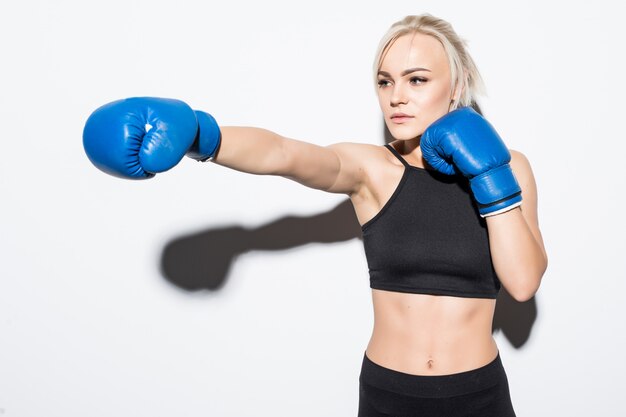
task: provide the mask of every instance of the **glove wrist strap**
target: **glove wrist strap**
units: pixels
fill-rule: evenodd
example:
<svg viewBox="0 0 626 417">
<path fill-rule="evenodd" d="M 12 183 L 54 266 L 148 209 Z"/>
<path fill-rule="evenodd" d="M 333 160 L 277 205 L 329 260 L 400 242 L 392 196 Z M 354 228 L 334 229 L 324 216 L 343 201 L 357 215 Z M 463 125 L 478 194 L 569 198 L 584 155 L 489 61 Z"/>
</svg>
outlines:
<svg viewBox="0 0 626 417">
<path fill-rule="evenodd" d="M 200 162 L 204 162 L 212 160 L 216 155 L 221 143 L 221 132 L 215 119 L 208 113 L 200 111 L 195 111 L 196 116 L 198 123 L 198 129 L 195 140 L 193 144 L 188 151 L 186 155 Z"/>
<path fill-rule="evenodd" d="M 499 213 L 511 209 L 520 205 L 522 200 L 521 189 L 509 164 L 508 163 L 476 176 L 470 179 L 470 185 L 479 209 L 479 212 L 482 217 Z"/>
</svg>

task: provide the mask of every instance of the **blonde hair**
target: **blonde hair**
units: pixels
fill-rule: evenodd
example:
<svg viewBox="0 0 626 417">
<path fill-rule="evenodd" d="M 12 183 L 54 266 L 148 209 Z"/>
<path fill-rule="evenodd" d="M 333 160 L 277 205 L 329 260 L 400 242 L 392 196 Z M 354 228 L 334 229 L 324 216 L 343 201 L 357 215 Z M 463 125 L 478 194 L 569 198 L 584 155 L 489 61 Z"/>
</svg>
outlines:
<svg viewBox="0 0 626 417">
<path fill-rule="evenodd" d="M 458 84 L 462 90 L 460 96 L 454 99 L 450 111 L 460 107 L 473 105 L 476 101 L 476 95 L 485 94 L 485 87 L 481 76 L 473 60 L 466 49 L 467 42 L 458 36 L 450 24 L 444 20 L 435 17 L 427 13 L 419 15 L 410 15 L 394 23 L 380 41 L 374 62 L 374 74 L 375 86 L 378 82 L 377 77 L 384 57 L 390 46 L 400 37 L 407 34 L 420 33 L 434 37 L 441 43 L 447 56 L 451 73 L 451 88 L 453 92 Z"/>
</svg>

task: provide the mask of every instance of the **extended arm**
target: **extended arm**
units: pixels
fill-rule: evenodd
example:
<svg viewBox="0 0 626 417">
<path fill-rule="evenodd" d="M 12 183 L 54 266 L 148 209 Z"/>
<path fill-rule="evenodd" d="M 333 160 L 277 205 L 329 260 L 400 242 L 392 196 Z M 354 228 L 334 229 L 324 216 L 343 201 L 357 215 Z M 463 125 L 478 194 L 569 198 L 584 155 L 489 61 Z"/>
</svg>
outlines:
<svg viewBox="0 0 626 417">
<path fill-rule="evenodd" d="M 243 172 L 262 175 L 278 175 L 293 180 L 309 187 L 335 193 L 351 194 L 357 190 L 361 181 L 361 171 L 358 165 L 358 158 L 354 158 L 352 150 L 358 145 L 344 142 L 331 145 L 325 147 L 302 141 L 285 137 L 264 128 L 221 126 L 222 137 L 220 147 L 212 162 Z"/>
<path fill-rule="evenodd" d="M 146 179 L 173 168 L 185 155 L 200 161 L 212 160 L 218 164 L 247 173 L 283 176 L 315 189 L 351 195 L 358 190 L 362 182 L 363 171 L 359 154 L 360 144 L 345 142 L 330 145 L 325 147 L 281 136 L 266 129 L 251 127 L 220 127 L 212 116 L 205 112 L 192 110 L 187 104 L 179 100 L 153 97 L 135 97 L 114 101 L 98 108 L 88 118 L 83 133 L 83 142 L 86 153 L 95 166 L 109 174 L 128 179 Z"/>
</svg>

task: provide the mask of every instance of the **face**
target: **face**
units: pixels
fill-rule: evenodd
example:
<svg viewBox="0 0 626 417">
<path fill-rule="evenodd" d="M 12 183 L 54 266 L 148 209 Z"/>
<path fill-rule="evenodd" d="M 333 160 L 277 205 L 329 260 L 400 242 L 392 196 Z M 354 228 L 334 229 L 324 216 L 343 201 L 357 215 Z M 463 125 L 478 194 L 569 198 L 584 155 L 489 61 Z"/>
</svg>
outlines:
<svg viewBox="0 0 626 417">
<path fill-rule="evenodd" d="M 453 94 L 450 85 L 451 78 L 449 64 L 443 46 L 438 40 L 431 36 L 418 33 L 411 33 L 400 37 L 389 47 L 378 73 L 378 97 L 380 106 L 383 112 L 386 125 L 394 138 L 402 140 L 412 139 L 420 136 L 430 124 L 448 112 Z M 407 117 L 398 117 L 397 113 L 403 113 Z"/>
</svg>

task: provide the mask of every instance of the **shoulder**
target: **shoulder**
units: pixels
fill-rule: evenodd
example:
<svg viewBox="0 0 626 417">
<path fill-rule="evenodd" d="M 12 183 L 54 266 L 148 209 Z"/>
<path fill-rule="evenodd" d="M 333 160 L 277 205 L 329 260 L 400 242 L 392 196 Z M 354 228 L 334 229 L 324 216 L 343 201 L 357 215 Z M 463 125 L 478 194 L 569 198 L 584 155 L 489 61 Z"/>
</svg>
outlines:
<svg viewBox="0 0 626 417">
<path fill-rule="evenodd" d="M 340 158 L 349 159 L 368 160 L 375 157 L 380 154 L 380 152 L 383 147 L 379 145 L 353 142 L 340 142 L 326 146 L 335 152 Z"/>
<path fill-rule="evenodd" d="M 529 162 L 527 157 L 522 152 L 517 150 L 509 149 L 509 151 L 511 155 L 511 164 L 529 166 Z"/>
<path fill-rule="evenodd" d="M 519 151 L 511 149 L 509 149 L 511 156 L 510 166 L 522 188 L 526 188 L 530 186 L 534 187 L 534 178 L 531 165 L 526 155 Z"/>
<path fill-rule="evenodd" d="M 343 167 L 350 170 L 358 169 L 366 177 L 388 165 L 392 158 L 389 157 L 393 155 L 384 146 L 380 145 L 350 142 L 340 142 L 328 146 L 338 157 Z"/>
<path fill-rule="evenodd" d="M 511 154 L 510 166 L 519 185 L 522 192 L 522 197 L 524 200 L 522 210 L 525 216 L 532 224 L 536 224 L 537 220 L 537 187 L 533 172 L 528 158 L 521 152 L 513 150 L 509 150 Z"/>
<path fill-rule="evenodd" d="M 389 150 L 383 145 L 379 145 L 351 142 L 341 142 L 326 146 L 330 149 L 334 151 L 343 162 L 346 161 L 358 162 L 365 169 L 376 169 L 387 166 L 390 162 L 394 165 L 401 165 Z M 392 142 L 388 145 L 396 149 Z"/>
<path fill-rule="evenodd" d="M 399 172 L 403 169 L 402 165 L 384 145 L 379 145 L 349 142 L 340 142 L 328 146 L 339 158 L 341 165 L 341 172 L 340 177 L 352 176 L 353 178 L 358 179 L 358 185 L 351 194 L 352 202 L 366 201 L 378 201 L 379 194 L 388 188 L 388 184 L 394 183 L 397 179 Z"/>
<path fill-rule="evenodd" d="M 345 141 L 336 143 L 326 146 L 326 148 L 334 153 L 339 161 L 339 170 L 336 177 L 335 183 L 329 191 L 346 193 L 350 195 L 360 195 L 364 190 L 369 187 L 373 173 L 377 172 L 385 161 L 384 146 L 363 143 L 349 142 Z"/>
</svg>

